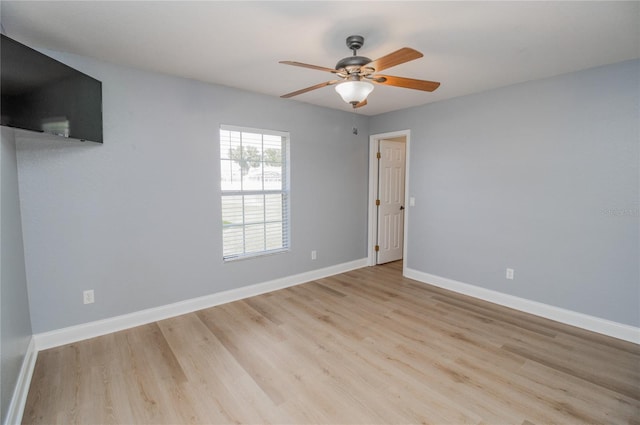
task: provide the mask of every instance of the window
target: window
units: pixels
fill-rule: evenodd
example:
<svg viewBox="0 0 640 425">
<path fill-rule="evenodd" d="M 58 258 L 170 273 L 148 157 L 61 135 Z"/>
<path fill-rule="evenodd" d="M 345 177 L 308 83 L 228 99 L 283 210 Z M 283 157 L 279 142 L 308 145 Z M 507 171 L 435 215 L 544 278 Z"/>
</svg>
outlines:
<svg viewBox="0 0 640 425">
<path fill-rule="evenodd" d="M 274 131 L 225 126 L 220 127 L 221 193 L 223 240 L 223 259 L 229 260 L 285 251 L 289 249 L 289 210 L 288 145 L 289 137 L 288 133 Z"/>
</svg>

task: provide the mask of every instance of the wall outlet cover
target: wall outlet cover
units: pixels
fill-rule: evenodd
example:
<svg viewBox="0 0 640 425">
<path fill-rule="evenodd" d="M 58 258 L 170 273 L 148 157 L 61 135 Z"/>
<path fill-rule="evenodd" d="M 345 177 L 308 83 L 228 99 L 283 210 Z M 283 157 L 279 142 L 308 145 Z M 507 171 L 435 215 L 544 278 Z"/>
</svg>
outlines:
<svg viewBox="0 0 640 425">
<path fill-rule="evenodd" d="M 506 276 L 505 274 L 506 279 L 511 280 L 515 279 L 514 278 L 514 269 L 508 268 L 506 270 Z"/>
<path fill-rule="evenodd" d="M 87 290 L 83 291 L 83 303 L 86 304 L 91 304 L 95 302 L 94 291 L 95 290 Z"/>
</svg>

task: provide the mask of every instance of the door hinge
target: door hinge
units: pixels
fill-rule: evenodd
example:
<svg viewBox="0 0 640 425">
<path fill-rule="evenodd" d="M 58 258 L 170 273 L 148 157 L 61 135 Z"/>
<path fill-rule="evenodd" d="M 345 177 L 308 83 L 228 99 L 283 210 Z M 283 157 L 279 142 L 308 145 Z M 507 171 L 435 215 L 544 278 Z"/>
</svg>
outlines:
<svg viewBox="0 0 640 425">
<path fill-rule="evenodd" d="M 375 245 L 375 251 L 378 252 L 380 248 L 379 249 L 379 245 Z"/>
<path fill-rule="evenodd" d="M 377 159 L 381 159 L 381 153 L 378 151 L 376 154 Z"/>
<path fill-rule="evenodd" d="M 378 198 L 375 202 L 376 206 L 380 206 L 380 201 Z"/>
</svg>

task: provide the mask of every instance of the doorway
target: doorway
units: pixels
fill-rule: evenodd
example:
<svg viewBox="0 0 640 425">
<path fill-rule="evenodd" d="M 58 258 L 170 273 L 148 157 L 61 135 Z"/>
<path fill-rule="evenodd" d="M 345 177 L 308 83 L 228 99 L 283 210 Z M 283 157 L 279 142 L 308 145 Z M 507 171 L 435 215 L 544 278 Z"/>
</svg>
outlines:
<svg viewBox="0 0 640 425">
<path fill-rule="evenodd" d="M 370 266 L 403 259 L 406 265 L 406 230 L 408 226 L 408 215 L 406 209 L 409 148 L 410 130 L 389 133 L 370 135 L 369 195 L 368 263 Z"/>
</svg>

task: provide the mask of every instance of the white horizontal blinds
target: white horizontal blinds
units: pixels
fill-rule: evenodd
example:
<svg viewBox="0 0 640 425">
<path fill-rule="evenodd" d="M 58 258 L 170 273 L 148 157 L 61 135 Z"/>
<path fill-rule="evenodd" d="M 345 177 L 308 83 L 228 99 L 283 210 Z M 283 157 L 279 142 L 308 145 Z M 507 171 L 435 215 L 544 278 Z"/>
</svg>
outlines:
<svg viewBox="0 0 640 425">
<path fill-rule="evenodd" d="M 286 250 L 289 246 L 289 232 L 288 153 L 288 134 L 279 132 L 222 126 L 220 130 L 220 142 L 223 236 L 223 259 L 231 259 Z"/>
</svg>

